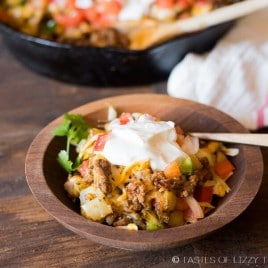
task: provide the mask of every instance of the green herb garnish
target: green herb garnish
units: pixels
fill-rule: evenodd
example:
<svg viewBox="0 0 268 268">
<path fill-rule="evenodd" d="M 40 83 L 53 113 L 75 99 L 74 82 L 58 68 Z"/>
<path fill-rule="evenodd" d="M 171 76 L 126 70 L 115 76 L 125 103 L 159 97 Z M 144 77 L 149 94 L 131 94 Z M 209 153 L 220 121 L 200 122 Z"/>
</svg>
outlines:
<svg viewBox="0 0 268 268">
<path fill-rule="evenodd" d="M 66 113 L 65 115 L 64 113 L 64 119 L 63 123 L 56 128 L 53 132 L 54 137 L 55 136 L 66 136 L 67 138 L 66 150 L 61 150 L 58 155 L 57 159 L 61 166 L 69 173 L 77 169 L 77 167 L 81 164 L 81 160 L 77 155 L 77 157 L 74 162 L 70 159 L 70 148 L 71 144 L 77 145 L 82 139 L 86 139 L 88 136 L 88 132 L 89 126 L 85 120 L 81 115 L 75 114 L 70 114 Z"/>
<path fill-rule="evenodd" d="M 43 27 L 43 32 L 48 33 L 46 34 L 51 34 L 55 32 L 57 25 L 55 21 L 51 19 L 47 21 L 46 22 Z"/>
</svg>

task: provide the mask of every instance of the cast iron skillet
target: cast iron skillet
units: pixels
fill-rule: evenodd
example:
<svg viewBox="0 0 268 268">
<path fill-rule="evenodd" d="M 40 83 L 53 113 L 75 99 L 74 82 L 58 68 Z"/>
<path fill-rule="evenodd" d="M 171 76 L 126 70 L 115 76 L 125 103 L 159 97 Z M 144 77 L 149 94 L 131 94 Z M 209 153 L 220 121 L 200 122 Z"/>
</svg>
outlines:
<svg viewBox="0 0 268 268">
<path fill-rule="evenodd" d="M 188 52 L 192 52 L 201 53 L 209 50 L 214 46 L 218 39 L 224 35 L 232 26 L 235 22 L 232 21 L 217 25 L 200 32 L 184 35 L 145 50 L 139 51 L 111 48 L 81 47 L 49 41 L 27 35 L 12 29 L 5 25 L 0 23 L 0 29 L 5 43 L 11 52 L 26 66 L 37 72 L 55 79 L 71 83 L 78 84 L 96 86 L 120 86 L 143 85 L 148 84 L 166 79 L 173 68 Z"/>
</svg>

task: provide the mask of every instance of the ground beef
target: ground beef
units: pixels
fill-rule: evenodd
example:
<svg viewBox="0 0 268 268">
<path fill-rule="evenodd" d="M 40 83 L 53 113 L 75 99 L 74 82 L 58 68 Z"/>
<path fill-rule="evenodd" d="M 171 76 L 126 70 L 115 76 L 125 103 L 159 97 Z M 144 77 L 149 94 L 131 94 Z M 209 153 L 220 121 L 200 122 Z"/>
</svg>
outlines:
<svg viewBox="0 0 268 268">
<path fill-rule="evenodd" d="M 188 197 L 186 196 L 192 195 L 198 183 L 199 179 L 199 177 L 195 174 L 190 176 L 184 181 L 184 182 L 181 186 L 180 192 L 180 196 L 183 197 Z"/>
<path fill-rule="evenodd" d="M 126 187 L 127 197 L 129 204 L 132 210 L 136 211 L 140 211 L 144 206 L 145 198 L 145 187 L 143 183 L 142 182 L 133 180 L 133 181 L 129 183 Z"/>
<path fill-rule="evenodd" d="M 126 35 L 125 35 L 121 33 L 115 29 L 111 28 L 108 28 L 104 29 L 99 29 L 95 31 L 93 31 L 90 35 L 90 44 L 96 46 L 101 47 L 110 46 L 122 48 L 127 48 L 129 45 L 129 41 Z"/>
<path fill-rule="evenodd" d="M 93 166 L 94 182 L 96 182 L 99 187 L 104 194 L 107 194 L 112 192 L 112 186 L 110 181 L 111 173 L 111 165 L 107 160 L 103 159 L 98 159 L 98 158 L 93 161 Z"/>
<path fill-rule="evenodd" d="M 208 159 L 206 158 L 201 158 L 200 161 L 202 165 L 202 168 L 197 170 L 195 173 L 199 178 L 199 182 L 202 183 L 203 183 L 209 180 L 213 179 L 213 175 L 210 170 L 209 165 Z"/>
<path fill-rule="evenodd" d="M 181 178 L 174 178 L 170 179 L 166 178 L 163 172 L 161 171 L 156 171 L 152 176 L 152 178 L 151 179 L 154 185 L 157 189 L 163 188 L 170 191 L 178 189 L 179 186 L 180 188 L 181 182 Z"/>
<path fill-rule="evenodd" d="M 152 181 L 154 185 L 157 189 L 161 189 L 162 188 L 169 191 L 173 191 L 176 195 L 182 197 L 186 197 L 193 194 L 194 191 L 199 182 L 201 177 L 200 174 L 193 174 L 189 176 L 184 175 L 178 178 L 174 178 L 170 179 L 166 178 L 163 172 L 159 171 L 156 171 L 152 176 Z"/>
<path fill-rule="evenodd" d="M 119 217 L 116 221 L 114 221 L 112 225 L 115 227 L 118 226 L 124 226 L 128 225 L 128 224 L 133 222 L 132 219 L 129 218 L 123 215 L 124 216 Z"/>
</svg>

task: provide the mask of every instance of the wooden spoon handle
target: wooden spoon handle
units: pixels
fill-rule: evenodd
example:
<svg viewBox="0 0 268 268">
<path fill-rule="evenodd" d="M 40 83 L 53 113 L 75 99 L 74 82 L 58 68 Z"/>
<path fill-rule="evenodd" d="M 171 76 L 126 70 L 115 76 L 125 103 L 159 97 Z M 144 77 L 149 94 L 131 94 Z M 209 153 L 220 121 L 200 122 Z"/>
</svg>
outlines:
<svg viewBox="0 0 268 268">
<path fill-rule="evenodd" d="M 216 9 L 206 14 L 185 19 L 170 23 L 163 23 L 156 25 L 153 24 L 142 27 L 141 26 L 136 29 L 129 34 L 132 49 L 144 49 L 150 47 L 150 46 L 176 36 L 183 34 L 202 30 L 215 25 L 236 19 L 267 7 L 268 7 L 268 0 L 246 0 L 241 2 L 240 2 Z"/>
<path fill-rule="evenodd" d="M 195 136 L 201 139 L 210 140 L 221 141 L 233 143 L 247 144 L 261 146 L 268 146 L 268 134 L 261 134 L 241 133 L 189 133 L 193 136 Z"/>
</svg>

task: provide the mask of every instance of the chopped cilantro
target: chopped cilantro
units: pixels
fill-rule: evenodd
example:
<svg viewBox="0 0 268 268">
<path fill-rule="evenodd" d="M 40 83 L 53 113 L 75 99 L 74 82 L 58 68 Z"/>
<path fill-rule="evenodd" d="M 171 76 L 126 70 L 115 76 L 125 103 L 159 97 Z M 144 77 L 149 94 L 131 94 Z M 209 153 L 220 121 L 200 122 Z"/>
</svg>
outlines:
<svg viewBox="0 0 268 268">
<path fill-rule="evenodd" d="M 58 126 L 53 132 L 54 137 L 55 136 L 66 136 L 67 140 L 66 149 L 59 152 L 57 159 L 61 166 L 69 173 L 77 169 L 81 162 L 81 161 L 78 156 L 75 161 L 70 160 L 70 148 L 71 144 L 78 144 L 82 139 L 86 139 L 88 135 L 88 132 L 89 126 L 81 115 L 75 114 L 70 114 L 66 113 L 65 115 L 64 113 L 64 119 L 63 123 Z"/>
<path fill-rule="evenodd" d="M 43 31 L 48 34 L 50 34 L 54 32 L 55 32 L 56 27 L 57 25 L 55 21 L 51 19 L 47 21 L 46 22 L 43 27 Z"/>
</svg>

